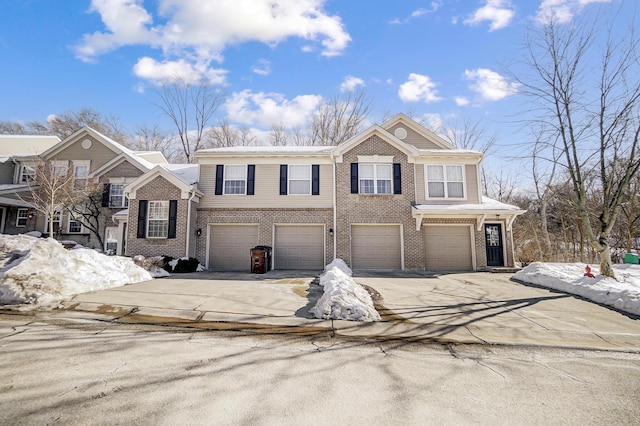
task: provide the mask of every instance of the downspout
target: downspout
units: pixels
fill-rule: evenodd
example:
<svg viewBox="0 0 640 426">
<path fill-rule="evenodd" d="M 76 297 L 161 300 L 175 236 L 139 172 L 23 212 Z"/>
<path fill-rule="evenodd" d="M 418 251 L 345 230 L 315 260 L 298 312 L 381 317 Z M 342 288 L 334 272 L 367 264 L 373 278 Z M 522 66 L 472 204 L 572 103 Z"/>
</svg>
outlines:
<svg viewBox="0 0 640 426">
<path fill-rule="evenodd" d="M 337 256 L 337 237 L 338 233 L 337 224 L 337 198 L 336 191 L 337 193 L 336 182 L 336 168 L 335 157 L 332 165 L 333 169 L 333 231 L 334 229 L 333 236 L 333 260 L 335 260 Z"/>
<path fill-rule="evenodd" d="M 190 232 L 191 210 L 191 204 L 196 194 L 194 189 L 192 192 L 191 190 L 191 195 L 188 199 L 187 225 L 186 226 L 186 245 L 185 249 L 186 257 L 188 258 L 190 257 L 189 253 L 190 243 Z"/>
</svg>

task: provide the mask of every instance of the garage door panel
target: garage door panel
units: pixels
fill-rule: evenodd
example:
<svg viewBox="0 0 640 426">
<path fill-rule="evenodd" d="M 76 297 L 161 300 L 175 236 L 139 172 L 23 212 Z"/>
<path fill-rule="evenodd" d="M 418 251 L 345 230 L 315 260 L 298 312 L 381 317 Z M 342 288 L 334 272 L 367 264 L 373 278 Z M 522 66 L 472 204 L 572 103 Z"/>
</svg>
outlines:
<svg viewBox="0 0 640 426">
<path fill-rule="evenodd" d="M 401 246 L 400 225 L 351 225 L 351 253 L 353 269 L 401 269 L 402 265 L 401 256 Z"/>
<path fill-rule="evenodd" d="M 430 271 L 466 271 L 473 270 L 471 233 L 469 226 L 425 226 L 425 241 L 426 269 Z"/>
<path fill-rule="evenodd" d="M 249 271 L 251 266 L 250 259 L 250 249 L 254 247 L 258 244 L 258 225 L 210 225 L 210 234 L 209 269 L 217 271 Z"/>
<path fill-rule="evenodd" d="M 274 269 L 287 269 L 320 270 L 324 268 L 324 226 L 318 225 L 277 225 L 275 228 L 274 251 Z"/>
</svg>

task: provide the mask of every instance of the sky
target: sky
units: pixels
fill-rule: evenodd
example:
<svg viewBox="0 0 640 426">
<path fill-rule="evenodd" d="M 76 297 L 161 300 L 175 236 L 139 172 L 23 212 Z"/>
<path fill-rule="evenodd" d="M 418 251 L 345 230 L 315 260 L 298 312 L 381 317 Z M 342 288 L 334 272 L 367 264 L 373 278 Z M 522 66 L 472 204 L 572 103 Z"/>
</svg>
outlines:
<svg viewBox="0 0 640 426">
<path fill-rule="evenodd" d="M 499 146 L 516 146 L 526 138 L 519 123 L 526 104 L 517 84 L 508 78 L 507 67 L 520 57 L 526 28 L 548 13 L 568 25 L 578 16 L 634 7 L 633 2 L 618 0 L 417 0 L 388 1 L 335 0 L 3 0 L 0 9 L 0 120 L 27 122 L 86 107 L 117 117 L 129 133 L 142 124 L 171 130 L 171 124 L 158 110 L 156 89 L 163 79 L 181 73 L 209 80 L 227 98 L 215 117 L 239 126 L 267 130 L 275 125 L 301 126 L 323 100 L 362 88 L 373 104 L 369 121 L 375 124 L 401 111 L 432 127 L 466 120 L 481 121 L 488 131 L 496 134 Z"/>
</svg>

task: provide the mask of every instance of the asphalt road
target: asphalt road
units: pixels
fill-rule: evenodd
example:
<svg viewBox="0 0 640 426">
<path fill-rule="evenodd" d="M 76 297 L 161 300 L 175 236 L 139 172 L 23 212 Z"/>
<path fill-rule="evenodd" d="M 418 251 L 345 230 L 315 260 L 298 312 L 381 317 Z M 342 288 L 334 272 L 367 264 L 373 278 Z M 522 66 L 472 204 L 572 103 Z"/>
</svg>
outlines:
<svg viewBox="0 0 640 426">
<path fill-rule="evenodd" d="M 626 353 L 477 345 L 433 345 L 397 342 L 375 342 L 359 339 L 244 334 L 237 332 L 205 331 L 119 324 L 99 321 L 68 312 L 58 314 L 0 315 L 0 424 L 150 424 L 369 424 L 566 424 L 640 424 L 640 353 Z"/>
</svg>

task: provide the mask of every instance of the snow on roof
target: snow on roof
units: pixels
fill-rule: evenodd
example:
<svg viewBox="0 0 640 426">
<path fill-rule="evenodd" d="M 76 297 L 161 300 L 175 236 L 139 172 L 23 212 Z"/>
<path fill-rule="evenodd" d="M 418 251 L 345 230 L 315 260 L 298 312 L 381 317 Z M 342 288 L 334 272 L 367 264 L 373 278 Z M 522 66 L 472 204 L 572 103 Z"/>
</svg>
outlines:
<svg viewBox="0 0 640 426">
<path fill-rule="evenodd" d="M 153 168 L 156 164 L 138 155 L 132 150 L 126 147 L 110 138 L 95 130 L 91 129 L 94 132 L 98 134 L 102 137 L 109 143 L 113 144 L 113 146 L 122 152 L 131 157 L 135 160 L 139 162 L 141 165 L 149 170 Z"/>
<path fill-rule="evenodd" d="M 137 156 L 147 160 L 155 164 L 167 164 L 168 162 L 166 158 L 162 152 L 158 151 L 137 151 L 133 153 Z"/>
<path fill-rule="evenodd" d="M 415 209 L 423 211 L 440 211 L 444 210 L 457 211 L 484 211 L 488 210 L 497 211 L 507 211 L 520 212 L 523 210 L 516 206 L 503 203 L 485 196 L 482 196 L 482 204 L 419 204 L 414 206 Z"/>
<path fill-rule="evenodd" d="M 0 157 L 17 156 L 24 156 L 37 155 L 45 151 L 60 142 L 60 139 L 56 136 L 30 135 L 0 135 Z"/>
<path fill-rule="evenodd" d="M 455 148 L 451 149 L 419 149 L 421 154 L 446 154 L 455 153 L 459 154 L 462 153 L 478 155 L 482 155 L 482 152 L 474 150 Z"/>
<path fill-rule="evenodd" d="M 182 181 L 189 185 L 191 185 L 198 182 L 199 176 L 199 166 L 196 164 L 161 164 L 160 166 Z"/>
<path fill-rule="evenodd" d="M 333 150 L 336 146 L 238 146 L 236 147 L 231 147 L 215 148 L 198 150 L 197 153 L 318 153 L 329 152 Z"/>
</svg>

